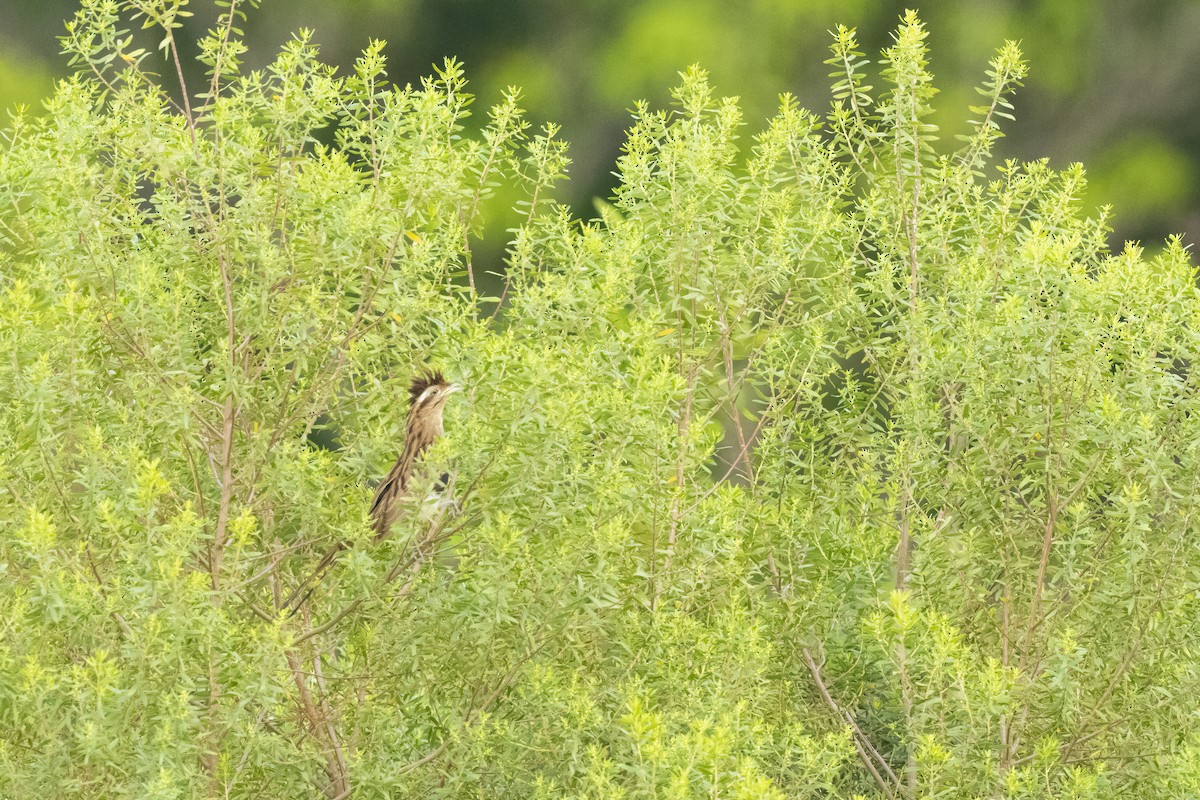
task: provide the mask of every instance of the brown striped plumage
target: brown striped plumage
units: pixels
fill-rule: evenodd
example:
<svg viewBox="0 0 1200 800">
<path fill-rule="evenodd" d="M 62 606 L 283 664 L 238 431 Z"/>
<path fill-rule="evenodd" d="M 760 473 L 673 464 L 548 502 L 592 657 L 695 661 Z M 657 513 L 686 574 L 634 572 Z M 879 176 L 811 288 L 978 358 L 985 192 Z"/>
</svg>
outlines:
<svg viewBox="0 0 1200 800">
<path fill-rule="evenodd" d="M 433 371 L 414 378 L 409 389 L 410 402 L 403 450 L 395 464 L 377 488 L 370 509 L 370 514 L 376 542 L 386 537 L 400 514 L 404 498 L 408 495 L 416 465 L 428 449 L 443 433 L 443 410 L 449 396 L 459 390 L 458 386 L 448 382 L 440 372 Z M 316 568 L 292 593 L 282 606 L 295 611 L 311 593 L 311 589 L 297 602 L 293 603 L 303 590 L 320 577 L 333 562 L 339 552 L 348 545 L 341 541 L 326 554 Z"/>
<path fill-rule="evenodd" d="M 370 513 L 377 541 L 387 536 L 398 515 L 399 501 L 407 495 L 417 461 L 443 432 L 443 411 L 446 399 L 459 388 L 447 382 L 439 371 L 415 378 L 410 388 L 411 404 L 406 424 L 404 448 L 398 460 L 378 487 L 371 506 Z"/>
</svg>

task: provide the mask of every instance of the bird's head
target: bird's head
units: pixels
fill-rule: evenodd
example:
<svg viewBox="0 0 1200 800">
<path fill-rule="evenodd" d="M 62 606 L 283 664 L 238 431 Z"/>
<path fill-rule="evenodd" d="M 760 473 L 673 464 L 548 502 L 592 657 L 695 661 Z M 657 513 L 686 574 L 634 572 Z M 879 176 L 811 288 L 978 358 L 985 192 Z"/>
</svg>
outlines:
<svg viewBox="0 0 1200 800">
<path fill-rule="evenodd" d="M 449 396 L 461 389 L 461 387 L 448 381 L 440 371 L 429 371 L 414 378 L 409 389 L 411 401 L 410 413 L 440 412 Z"/>
</svg>

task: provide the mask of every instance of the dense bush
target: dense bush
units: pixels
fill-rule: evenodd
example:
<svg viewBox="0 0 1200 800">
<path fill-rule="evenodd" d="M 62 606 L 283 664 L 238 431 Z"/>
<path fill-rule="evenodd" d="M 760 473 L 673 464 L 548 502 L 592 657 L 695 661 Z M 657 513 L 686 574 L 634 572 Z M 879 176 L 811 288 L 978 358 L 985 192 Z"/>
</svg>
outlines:
<svg viewBox="0 0 1200 800">
<path fill-rule="evenodd" d="M 81 71 L 58 88 L 45 118 L 15 118 L 0 149 L 0 526 L 0 793 L 14 797 L 1074 797 L 1193 797 L 1200 789 L 1200 746 L 1195 719 L 1200 563 L 1190 532 L 1200 499 L 1195 271 L 1178 241 L 1148 261 L 1138 248 L 1108 254 L 1105 223 L 1076 212 L 1083 171 L 989 161 L 1025 66 L 1011 43 L 992 60 L 971 135 L 954 153 L 935 140 L 922 24 L 905 16 L 873 90 L 850 30 L 833 43 L 834 107 L 822 120 L 786 98 L 743 160 L 737 103 L 715 97 L 700 70 L 687 72 L 669 113 L 638 106 L 620 164 L 621 188 L 596 222 L 576 222 L 550 199 L 569 162 L 553 128 L 531 132 L 513 95 L 500 99 L 476 134 L 463 126 L 471 101 L 455 62 L 416 88 L 389 87 L 376 44 L 346 78 L 331 74 L 303 33 L 262 73 L 240 68 L 236 4 L 201 48 L 211 83 L 171 99 L 123 29 L 131 19 L 156 27 L 172 61 L 178 1 L 87 0 L 64 42 Z M 429 460 L 453 470 L 453 509 L 408 514 L 391 540 L 371 543 L 368 487 L 399 451 L 408 377 L 432 363 L 466 385 Z M 471 255 L 485 198 L 500 185 L 524 197 L 497 298 Z M 295 616 L 283 604 L 328 548 L 352 542 Z"/>
</svg>

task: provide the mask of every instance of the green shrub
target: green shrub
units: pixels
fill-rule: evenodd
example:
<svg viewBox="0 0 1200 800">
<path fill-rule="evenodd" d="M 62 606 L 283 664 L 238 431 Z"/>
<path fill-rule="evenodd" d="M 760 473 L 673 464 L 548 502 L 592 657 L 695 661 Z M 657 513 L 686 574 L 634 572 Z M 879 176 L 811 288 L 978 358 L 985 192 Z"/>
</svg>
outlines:
<svg viewBox="0 0 1200 800">
<path fill-rule="evenodd" d="M 744 150 L 737 103 L 715 97 L 700 70 L 687 71 L 668 113 L 639 106 L 619 165 L 620 187 L 597 221 L 581 224 L 551 200 L 569 162 L 553 127 L 532 131 L 510 93 L 472 130 L 462 69 L 453 61 L 418 87 L 389 87 L 377 43 L 345 78 L 334 75 L 302 33 L 262 72 L 242 69 L 236 4 L 200 48 L 212 81 L 172 99 L 123 28 L 133 19 L 158 30 L 170 65 L 179 0 L 87 0 L 64 41 L 80 72 L 59 87 L 44 118 L 15 117 L 0 149 L 0 575 L 0 794 L 13 797 L 1072 797 L 1193 797 L 1200 788 L 1195 712 L 1200 561 L 1190 534 L 1200 499 L 1196 272 L 1178 240 L 1153 259 L 1105 249 L 1106 222 L 1078 214 L 1083 170 L 990 161 L 1025 66 L 1011 43 L 992 60 L 971 135 L 954 153 L 936 143 L 922 24 L 906 14 L 873 91 L 852 31 L 838 30 L 833 48 L 834 108 L 821 120 L 784 96 L 778 113 Z M 465 385 L 428 460 L 453 471 L 453 509 L 407 515 L 389 540 L 371 543 L 368 481 L 386 471 L 401 446 L 407 378 L 432 364 Z M 500 290 L 472 259 L 487 198 L 499 187 L 523 197 Z M 295 616 L 284 603 L 331 545 L 351 543 Z M 415 554 L 414 541 L 433 541 L 435 558 Z"/>
</svg>

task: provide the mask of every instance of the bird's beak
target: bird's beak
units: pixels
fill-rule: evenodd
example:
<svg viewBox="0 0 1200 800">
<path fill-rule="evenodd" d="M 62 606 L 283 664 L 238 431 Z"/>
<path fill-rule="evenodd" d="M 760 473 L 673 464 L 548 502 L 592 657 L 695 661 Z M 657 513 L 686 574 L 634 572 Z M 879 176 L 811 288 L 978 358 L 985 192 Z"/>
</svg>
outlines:
<svg viewBox="0 0 1200 800">
<path fill-rule="evenodd" d="M 453 382 L 447 389 L 446 394 L 447 395 L 462 391 L 462 386 Z"/>
</svg>

